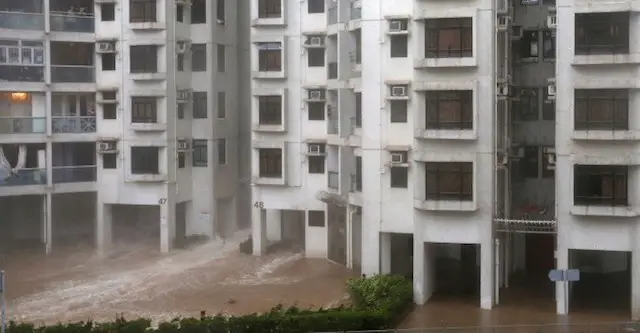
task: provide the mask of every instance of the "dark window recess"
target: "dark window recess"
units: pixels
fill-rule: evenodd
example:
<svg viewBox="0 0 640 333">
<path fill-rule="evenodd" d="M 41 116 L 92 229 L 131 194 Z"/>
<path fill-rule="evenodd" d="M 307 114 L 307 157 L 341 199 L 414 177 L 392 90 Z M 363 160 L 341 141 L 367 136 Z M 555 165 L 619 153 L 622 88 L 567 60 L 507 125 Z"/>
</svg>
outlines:
<svg viewBox="0 0 640 333">
<path fill-rule="evenodd" d="M 308 156 L 308 173 L 313 174 L 324 174 L 325 172 L 325 156 L 321 155 L 319 156 Z"/>
<path fill-rule="evenodd" d="M 363 187 L 362 180 L 362 157 L 360 156 L 356 156 L 355 159 L 355 169 L 356 173 L 353 182 L 352 186 L 353 190 L 358 191 L 356 192 L 361 192 Z"/>
<path fill-rule="evenodd" d="M 282 17 L 282 11 L 281 0 L 258 0 L 258 18 L 278 18 Z"/>
<path fill-rule="evenodd" d="M 101 21 L 107 22 L 108 21 L 115 21 L 115 4 L 113 3 L 105 3 L 100 5 Z"/>
<path fill-rule="evenodd" d="M 177 54 L 176 66 L 178 71 L 181 72 L 185 71 L 184 70 L 185 64 L 185 58 L 184 54 Z"/>
<path fill-rule="evenodd" d="M 556 34 L 555 30 L 545 29 L 543 32 L 543 60 L 554 60 L 556 57 Z"/>
<path fill-rule="evenodd" d="M 131 147 L 131 170 L 132 174 L 136 175 L 141 174 L 159 174 L 159 147 Z"/>
<path fill-rule="evenodd" d="M 308 212 L 308 226 L 313 227 L 324 227 L 325 225 L 325 212 L 323 211 L 315 211 L 311 210 L 309 211 Z"/>
<path fill-rule="evenodd" d="M 544 91 L 544 97 L 542 115 L 542 119 L 546 121 L 551 121 L 555 120 L 556 108 L 555 99 L 551 99 L 549 95 L 548 94 L 548 89 L 543 89 Z"/>
<path fill-rule="evenodd" d="M 193 167 L 208 167 L 208 144 L 207 140 L 203 139 L 192 139 L 192 145 L 193 155 L 192 157 Z"/>
<path fill-rule="evenodd" d="M 405 166 L 391 166 L 390 169 L 390 188 L 408 188 L 408 174 L 409 168 Z"/>
<path fill-rule="evenodd" d="M 584 165 L 574 165 L 574 205 L 628 206 L 628 166 L 606 166 Z"/>
<path fill-rule="evenodd" d="M 191 55 L 192 59 L 191 64 L 191 68 L 193 72 L 202 72 L 207 70 L 207 53 L 206 44 L 193 44 L 191 47 Z"/>
<path fill-rule="evenodd" d="M 583 13 L 575 14 L 575 55 L 601 54 L 629 54 L 629 42 L 630 12 L 607 12 L 605 13 Z"/>
<path fill-rule="evenodd" d="M 105 53 L 101 54 L 101 66 L 102 71 L 112 71 L 116 70 L 116 54 L 114 53 Z"/>
<path fill-rule="evenodd" d="M 178 119 L 184 119 L 185 115 L 185 110 L 187 106 L 188 105 L 184 103 L 180 103 L 178 104 L 177 105 L 177 111 L 176 111 Z"/>
<path fill-rule="evenodd" d="M 226 46 L 222 44 L 218 44 L 217 47 L 217 69 L 219 73 L 224 73 L 226 70 Z"/>
<path fill-rule="evenodd" d="M 272 96 L 258 96 L 259 102 L 259 125 L 282 125 L 282 96 L 278 95 Z"/>
<path fill-rule="evenodd" d="M 130 46 L 130 73 L 156 73 L 158 70 L 158 45 L 139 45 L 137 46 Z"/>
<path fill-rule="evenodd" d="M 226 17 L 225 8 L 226 7 L 225 0 L 217 0 L 216 7 L 216 13 L 217 23 L 220 24 L 224 24 L 225 22 Z"/>
<path fill-rule="evenodd" d="M 226 165 L 227 163 L 227 143 L 226 139 L 218 139 L 218 164 L 221 165 Z"/>
<path fill-rule="evenodd" d="M 537 59 L 539 56 L 540 47 L 539 46 L 539 32 L 530 30 L 524 30 L 523 35 L 519 42 L 520 46 L 520 59 Z"/>
<path fill-rule="evenodd" d="M 207 22 L 207 11 L 206 0 L 192 0 L 191 7 L 191 24 L 203 24 Z"/>
<path fill-rule="evenodd" d="M 130 23 L 149 23 L 157 21 L 157 4 L 156 0 L 129 0 L 129 7 Z"/>
<path fill-rule="evenodd" d="M 131 97 L 131 123 L 157 123 L 158 120 L 157 115 L 157 98 L 153 97 Z"/>
<path fill-rule="evenodd" d="M 264 148 L 259 150 L 259 177 L 264 178 L 281 178 L 283 174 L 282 173 L 282 162 L 283 157 L 282 150 L 278 148 Z"/>
<path fill-rule="evenodd" d="M 116 169 L 117 167 L 117 154 L 104 154 L 102 155 L 103 169 Z"/>
<path fill-rule="evenodd" d="M 629 112 L 629 91 L 626 89 L 576 89 L 574 99 L 574 121 L 576 130 L 628 130 L 629 126 L 628 116 Z"/>
<path fill-rule="evenodd" d="M 178 152 L 177 157 L 177 165 L 179 169 L 185 168 L 186 166 L 186 153 L 184 152 Z"/>
<path fill-rule="evenodd" d="M 444 200 L 469 201 L 473 201 L 473 163 L 469 162 L 428 162 L 426 165 L 426 200 Z"/>
<path fill-rule="evenodd" d="M 324 67 L 325 65 L 325 49 L 323 48 L 310 48 L 307 50 L 308 62 L 308 67 Z"/>
<path fill-rule="evenodd" d="M 222 91 L 219 91 L 217 95 L 217 118 L 220 119 L 225 119 L 226 117 L 226 93 Z"/>
<path fill-rule="evenodd" d="M 103 119 L 108 120 L 112 120 L 117 119 L 117 104 L 113 103 L 104 103 L 106 104 L 102 104 L 103 115 Z"/>
<path fill-rule="evenodd" d="M 259 53 L 258 57 L 259 65 L 259 71 L 264 72 L 269 72 L 273 71 L 277 72 L 282 71 L 282 44 L 277 42 L 272 43 L 262 43 L 258 44 Z"/>
<path fill-rule="evenodd" d="M 519 164 L 521 169 L 521 176 L 525 178 L 539 178 L 539 157 L 540 151 L 539 147 L 535 146 L 525 146 L 527 147 L 522 147 L 524 155 Z"/>
<path fill-rule="evenodd" d="M 469 90 L 458 90 L 456 91 L 428 91 L 426 94 L 426 123 L 425 125 L 427 129 L 473 129 L 473 106 L 472 102 L 473 96 L 473 91 Z"/>
<path fill-rule="evenodd" d="M 556 0 L 543 0 L 543 4 L 549 6 L 556 6 Z"/>
<path fill-rule="evenodd" d="M 425 31 L 425 54 L 426 58 L 448 58 L 473 57 L 472 18 L 438 18 L 436 19 L 427 19 Z"/>
<path fill-rule="evenodd" d="M 318 120 L 320 121 L 325 120 L 325 102 L 308 102 L 308 120 Z"/>
<path fill-rule="evenodd" d="M 356 91 L 355 96 L 355 127 L 357 128 L 361 128 L 362 126 L 362 93 Z"/>
<path fill-rule="evenodd" d="M 406 123 L 408 120 L 408 100 L 389 100 L 390 110 L 390 123 Z"/>
<path fill-rule="evenodd" d="M 408 55 L 408 35 L 390 35 L 390 58 L 406 58 Z"/>
<path fill-rule="evenodd" d="M 180 4 L 177 4 L 176 7 L 176 21 L 182 23 L 184 20 L 184 5 Z"/>
<path fill-rule="evenodd" d="M 208 92 L 193 92 L 193 119 L 204 119 L 208 118 Z"/>
<path fill-rule="evenodd" d="M 512 112 L 515 121 L 535 121 L 539 120 L 539 102 L 540 96 L 538 88 L 517 88 L 515 93 L 517 97 L 512 102 Z"/>
<path fill-rule="evenodd" d="M 307 1 L 308 5 L 308 13 L 311 14 L 320 13 L 324 13 L 325 11 L 325 0 L 309 0 Z"/>
</svg>

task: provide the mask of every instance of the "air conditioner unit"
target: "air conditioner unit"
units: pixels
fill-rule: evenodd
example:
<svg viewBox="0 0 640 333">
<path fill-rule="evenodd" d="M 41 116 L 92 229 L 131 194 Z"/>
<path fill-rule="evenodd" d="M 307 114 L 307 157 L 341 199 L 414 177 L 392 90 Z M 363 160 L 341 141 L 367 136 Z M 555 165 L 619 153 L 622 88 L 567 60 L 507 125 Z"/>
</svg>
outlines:
<svg viewBox="0 0 640 333">
<path fill-rule="evenodd" d="M 510 31 L 510 35 L 512 40 L 520 40 L 523 36 L 523 31 L 522 26 L 516 25 L 511 25 Z"/>
<path fill-rule="evenodd" d="M 98 151 L 101 153 L 113 153 L 117 152 L 116 142 L 110 141 L 106 142 L 99 142 L 98 145 Z"/>
<path fill-rule="evenodd" d="M 556 95 L 556 87 L 555 83 L 549 83 L 547 86 L 547 95 L 550 99 L 554 99 Z"/>
<path fill-rule="evenodd" d="M 322 100 L 323 95 L 323 91 L 319 90 L 311 90 L 309 93 L 309 100 L 314 100 L 319 101 L 317 100 Z"/>
<path fill-rule="evenodd" d="M 543 148 L 543 152 L 547 161 L 547 169 L 549 170 L 553 170 L 555 169 L 556 161 L 556 155 L 555 148 Z"/>
<path fill-rule="evenodd" d="M 115 48 L 115 43 L 113 42 L 99 42 L 98 45 L 98 52 L 101 53 L 112 53 L 116 51 Z"/>
<path fill-rule="evenodd" d="M 555 15 L 548 15 L 547 18 L 547 27 L 551 29 L 553 29 L 557 28 L 557 16 Z"/>
<path fill-rule="evenodd" d="M 315 37 L 310 37 L 308 40 L 308 44 L 311 46 L 323 46 L 324 44 L 324 38 L 317 36 L 313 36 Z"/>
<path fill-rule="evenodd" d="M 177 150 L 180 151 L 188 151 L 189 149 L 189 142 L 186 140 L 182 139 L 177 141 Z"/>
<path fill-rule="evenodd" d="M 393 20 L 389 22 L 389 31 L 392 32 L 399 32 L 406 31 L 406 30 L 403 26 L 403 24 L 404 22 L 400 20 Z"/>
<path fill-rule="evenodd" d="M 181 54 L 187 52 L 188 46 L 189 48 L 189 43 L 184 41 L 180 41 L 182 42 L 177 42 L 176 48 L 176 52 Z"/>
<path fill-rule="evenodd" d="M 499 83 L 497 89 L 497 95 L 500 97 L 505 98 L 509 97 L 510 92 L 509 89 L 509 85 L 506 83 Z"/>
<path fill-rule="evenodd" d="M 405 97 L 407 96 L 406 87 L 402 86 L 392 86 L 391 89 L 391 96 L 394 97 Z"/>
<path fill-rule="evenodd" d="M 309 154 L 318 155 L 322 153 L 321 145 L 319 144 L 309 144 L 308 147 L 308 152 Z"/>
<path fill-rule="evenodd" d="M 191 92 L 192 91 L 188 90 L 177 91 L 177 100 L 182 101 L 187 101 L 191 99 Z"/>
<path fill-rule="evenodd" d="M 498 30 L 502 31 L 506 31 L 508 28 L 510 21 L 510 17 L 508 16 L 499 16 L 498 19 Z"/>
<path fill-rule="evenodd" d="M 396 152 L 397 153 L 391 153 L 391 163 L 394 164 L 399 164 L 406 163 L 405 159 L 404 158 L 404 154 Z"/>
</svg>

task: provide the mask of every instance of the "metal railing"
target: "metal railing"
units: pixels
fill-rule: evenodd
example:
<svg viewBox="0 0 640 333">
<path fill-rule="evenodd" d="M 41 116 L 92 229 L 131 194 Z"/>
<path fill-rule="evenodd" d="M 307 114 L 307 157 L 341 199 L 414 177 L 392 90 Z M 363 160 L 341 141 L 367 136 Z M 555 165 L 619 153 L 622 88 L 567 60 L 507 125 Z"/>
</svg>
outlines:
<svg viewBox="0 0 640 333">
<path fill-rule="evenodd" d="M 96 132 L 96 116 L 52 116 L 52 133 L 92 133 Z"/>
<path fill-rule="evenodd" d="M 327 9 L 327 22 L 329 25 L 332 24 L 337 24 L 338 22 L 338 10 L 337 6 L 335 6 Z"/>
<path fill-rule="evenodd" d="M 328 188 L 338 190 L 339 188 L 339 173 L 335 171 L 328 171 Z"/>
<path fill-rule="evenodd" d="M 612 323 L 565 324 L 539 324 L 517 325 L 472 326 L 460 327 L 440 327 L 385 330 L 351 331 L 331 332 L 329 333 L 579 333 L 614 333 L 637 332 L 640 328 L 640 324 L 633 322 L 614 322 Z"/>
<path fill-rule="evenodd" d="M 25 168 L 18 171 L 9 175 L 4 175 L 0 180 L 0 186 L 17 186 L 40 185 L 45 185 L 47 182 L 46 171 L 45 169 L 31 168 Z"/>
<path fill-rule="evenodd" d="M 95 66 L 79 65 L 51 65 L 51 81 L 57 83 L 91 83 L 95 82 Z"/>
<path fill-rule="evenodd" d="M 45 22 L 43 13 L 30 13 L 18 12 L 0 11 L 0 29 L 30 30 L 40 31 L 44 31 Z"/>
<path fill-rule="evenodd" d="M 41 133 L 46 133 L 46 117 L 0 117 L 0 134 L 18 134 Z"/>
<path fill-rule="evenodd" d="M 88 182 L 92 182 L 96 181 L 96 166 L 94 165 L 92 166 L 71 166 L 53 167 L 52 172 L 52 183 L 65 183 Z"/>
<path fill-rule="evenodd" d="M 51 31 L 79 32 L 92 33 L 94 32 L 95 26 L 94 28 L 95 20 L 93 14 L 75 14 L 71 15 L 66 13 L 56 12 L 52 12 L 50 15 L 50 27 Z"/>
<path fill-rule="evenodd" d="M 27 82 L 44 82 L 44 66 L 40 65 L 32 65 L 28 66 L 20 65 L 0 65 L 0 81 Z"/>
</svg>

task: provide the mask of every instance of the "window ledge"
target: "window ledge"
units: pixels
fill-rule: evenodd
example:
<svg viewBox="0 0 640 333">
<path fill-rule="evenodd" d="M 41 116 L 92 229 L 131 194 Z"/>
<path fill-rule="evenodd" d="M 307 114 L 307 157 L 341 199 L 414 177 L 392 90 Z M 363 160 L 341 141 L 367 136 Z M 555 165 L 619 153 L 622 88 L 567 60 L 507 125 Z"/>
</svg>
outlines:
<svg viewBox="0 0 640 333">
<path fill-rule="evenodd" d="M 151 183 L 156 182 L 164 182 L 168 181 L 168 176 L 163 174 L 132 174 L 128 176 L 128 180 L 132 182 L 147 182 Z"/>
<path fill-rule="evenodd" d="M 574 130 L 572 138 L 575 140 L 604 141 L 631 141 L 640 140 L 640 131 L 636 130 Z"/>
<path fill-rule="evenodd" d="M 286 74 L 282 71 L 253 71 L 252 74 L 252 78 L 255 79 L 286 79 Z"/>
<path fill-rule="evenodd" d="M 444 129 L 440 130 L 424 129 L 415 129 L 414 137 L 420 139 L 447 140 L 477 140 L 477 134 L 475 130 L 456 130 Z"/>
<path fill-rule="evenodd" d="M 283 16 L 275 18 L 256 18 L 252 19 L 251 23 L 252 27 L 270 26 L 277 27 L 283 27 L 287 25 L 285 20 L 284 15 Z"/>
<path fill-rule="evenodd" d="M 600 206 L 578 206 L 574 205 L 571 209 L 571 214 L 577 216 L 590 216 L 613 217 L 635 217 L 640 216 L 640 212 L 628 206 L 624 207 Z"/>
<path fill-rule="evenodd" d="M 130 126 L 131 130 L 139 132 L 163 132 L 167 130 L 167 125 L 163 123 L 131 123 Z"/>
<path fill-rule="evenodd" d="M 430 211 L 454 211 L 473 212 L 477 210 L 477 207 L 475 201 L 461 201 L 441 200 L 443 201 L 430 200 L 414 199 L 414 208 L 421 210 Z"/>
<path fill-rule="evenodd" d="M 253 177 L 253 185 L 263 185 L 282 186 L 286 186 L 286 181 L 285 181 L 284 177 L 277 178 L 257 177 Z"/>
<path fill-rule="evenodd" d="M 466 57 L 464 58 L 435 58 L 421 59 L 415 60 L 414 64 L 414 68 L 439 68 L 462 67 L 477 67 L 476 57 Z"/>
<path fill-rule="evenodd" d="M 274 132 L 281 133 L 286 132 L 286 129 L 284 124 L 276 125 L 272 125 L 254 124 L 253 127 L 253 131 L 258 132 Z"/>
<path fill-rule="evenodd" d="M 162 30 L 166 29 L 166 24 L 162 22 L 137 22 L 133 23 L 129 23 L 130 29 L 135 30 Z"/>
<path fill-rule="evenodd" d="M 590 65 L 603 65 L 618 64 L 622 65 L 629 64 L 640 64 L 640 54 L 635 53 L 633 54 L 616 54 L 594 55 L 575 55 L 571 64 L 575 66 Z"/>
<path fill-rule="evenodd" d="M 137 81 L 161 81 L 166 80 L 167 75 L 164 73 L 157 72 L 155 73 L 130 73 L 130 76 L 132 80 Z"/>
<path fill-rule="evenodd" d="M 348 195 L 348 202 L 349 204 L 361 207 L 363 206 L 363 201 L 362 192 L 349 192 Z"/>
</svg>

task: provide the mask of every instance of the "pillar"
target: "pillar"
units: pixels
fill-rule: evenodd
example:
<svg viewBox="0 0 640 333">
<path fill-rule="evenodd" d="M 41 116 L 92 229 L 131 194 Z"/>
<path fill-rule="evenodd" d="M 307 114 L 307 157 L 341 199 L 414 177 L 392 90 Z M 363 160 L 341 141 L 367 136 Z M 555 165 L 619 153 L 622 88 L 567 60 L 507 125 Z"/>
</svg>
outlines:
<svg viewBox="0 0 640 333">
<path fill-rule="evenodd" d="M 266 234 L 266 210 L 255 206 L 252 210 L 252 235 L 253 251 L 253 255 L 259 256 L 264 254 L 266 250 L 267 241 Z"/>
<path fill-rule="evenodd" d="M 427 295 L 427 291 L 425 288 L 426 282 L 425 270 L 426 272 L 425 257 L 426 247 L 424 242 L 420 239 L 416 238 L 413 243 L 413 294 L 414 302 L 419 305 L 424 305 L 426 301 L 430 295 Z"/>
<path fill-rule="evenodd" d="M 381 274 L 391 274 L 391 260 L 392 254 L 391 243 L 392 233 L 380 233 L 380 268 Z"/>
<path fill-rule="evenodd" d="M 567 296 L 568 292 L 564 289 L 567 288 L 567 284 L 563 282 L 556 282 L 556 304 L 557 314 L 562 315 L 567 315 L 569 307 L 569 300 Z M 556 257 L 557 269 L 561 270 L 565 270 L 569 268 L 569 249 L 565 247 L 561 247 L 561 242 L 558 242 L 556 253 Z"/>
<path fill-rule="evenodd" d="M 494 250 L 495 246 L 492 237 L 480 244 L 480 308 L 487 310 L 492 309 L 494 304 L 494 275 L 495 271 L 494 260 Z"/>
<path fill-rule="evenodd" d="M 45 236 L 45 248 L 46 254 L 51 254 L 52 250 L 52 193 L 46 193 L 44 197 L 44 220 L 45 228 L 44 226 Z"/>
<path fill-rule="evenodd" d="M 166 198 L 162 198 L 159 200 L 160 212 L 160 249 L 162 253 L 168 253 L 172 248 L 175 237 L 175 231 L 176 225 L 175 216 L 175 199 L 172 194 Z"/>
<path fill-rule="evenodd" d="M 277 210 L 266 210 L 266 236 L 269 241 L 278 241 L 282 240 L 283 231 L 281 210 Z"/>
<path fill-rule="evenodd" d="M 113 220 L 112 215 L 112 205 L 103 203 L 98 200 L 96 211 L 96 247 L 99 254 L 106 254 L 110 247 L 112 242 L 112 224 Z"/>
</svg>

